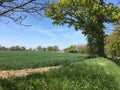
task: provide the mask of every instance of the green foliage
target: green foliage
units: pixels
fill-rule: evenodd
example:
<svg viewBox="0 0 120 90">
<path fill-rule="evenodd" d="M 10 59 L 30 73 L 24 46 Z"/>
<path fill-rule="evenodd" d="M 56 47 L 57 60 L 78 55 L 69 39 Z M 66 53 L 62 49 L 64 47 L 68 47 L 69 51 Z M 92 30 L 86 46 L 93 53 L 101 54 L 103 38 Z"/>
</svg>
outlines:
<svg viewBox="0 0 120 90">
<path fill-rule="evenodd" d="M 70 45 L 69 47 L 64 49 L 64 52 L 73 53 L 77 53 L 78 51 L 76 47 L 78 46 L 74 45 Z"/>
<path fill-rule="evenodd" d="M 10 47 L 10 50 L 15 51 L 22 51 L 26 50 L 26 48 L 22 46 L 14 46 Z"/>
<path fill-rule="evenodd" d="M 52 46 L 48 46 L 47 49 L 49 51 L 54 51 L 54 48 Z"/>
<path fill-rule="evenodd" d="M 88 54 L 88 50 L 89 46 L 87 45 L 78 45 L 77 48 L 78 52 Z"/>
<path fill-rule="evenodd" d="M 0 50 L 7 50 L 9 49 L 5 47 L 0 45 Z"/>
<path fill-rule="evenodd" d="M 54 48 L 55 53 L 57 51 L 59 51 L 59 47 L 55 45 Z"/>
<path fill-rule="evenodd" d="M 96 44 L 97 40 L 98 39 L 95 39 L 92 35 L 88 35 L 88 45 L 87 43 L 88 47 L 88 52 L 90 56 L 95 56 L 96 55 L 98 50 L 97 43 Z M 94 38 L 94 39 L 93 40 L 93 38 Z"/>
<path fill-rule="evenodd" d="M 39 46 L 35 49 L 38 51 L 45 51 L 43 52 L 48 51 L 56 51 L 54 52 L 59 51 L 59 47 L 55 45 L 53 46 L 49 46 L 45 48 L 46 47 Z"/>
<path fill-rule="evenodd" d="M 63 66 L 63 67 L 59 69 L 53 70 L 47 72 L 34 74 L 28 75 L 30 76 L 23 77 L 17 78 L 19 77 L 13 78 L 12 78 L 0 80 L 0 88 L 4 90 L 120 90 L 120 67 L 117 66 L 117 65 L 110 61 L 104 58 L 96 58 L 94 59 L 93 59 L 77 62 L 66 65 L 68 66 Z"/>
<path fill-rule="evenodd" d="M 70 0 L 58 0 L 58 2 L 54 3 L 55 2 L 51 2 L 45 12 L 45 15 L 49 17 L 53 20 L 53 24 L 62 25 L 67 24 L 70 28 L 72 25 L 75 29 L 76 30 L 82 30 L 82 33 L 87 36 L 88 40 L 89 44 L 90 43 L 89 38 L 89 36 L 92 36 L 92 43 L 95 39 L 96 47 L 98 48 L 97 51 L 98 56 L 104 56 L 104 24 L 102 24 L 106 22 L 109 23 L 120 23 L 120 8 L 116 6 L 115 6 L 111 3 L 106 4 L 108 3 L 103 2 L 103 0 Z"/>
<path fill-rule="evenodd" d="M 81 53 L 88 54 L 88 49 L 90 48 L 86 45 L 70 45 L 69 47 L 64 49 L 64 52 L 75 53 Z"/>
<path fill-rule="evenodd" d="M 116 57 L 120 57 L 120 26 L 119 26 L 117 27 L 116 27 L 114 31 L 109 35 L 108 35 L 105 40 L 106 46 L 105 44 L 106 54 L 114 59 Z"/>
<path fill-rule="evenodd" d="M 56 46 L 48 46 L 47 49 L 49 51 L 56 51 L 54 52 L 58 51 L 59 51 L 59 50 L 58 46 L 54 45 Z"/>
<path fill-rule="evenodd" d="M 87 55 L 78 53 L 78 54 L 67 53 L 63 53 L 47 52 L 31 51 L 0 51 L 0 70 L 11 69 L 16 69 L 31 68 L 43 67 L 48 66 L 53 66 L 66 64 L 70 62 L 75 61 L 83 60 L 85 59 Z M 76 59 L 73 59 L 74 58 Z"/>
</svg>

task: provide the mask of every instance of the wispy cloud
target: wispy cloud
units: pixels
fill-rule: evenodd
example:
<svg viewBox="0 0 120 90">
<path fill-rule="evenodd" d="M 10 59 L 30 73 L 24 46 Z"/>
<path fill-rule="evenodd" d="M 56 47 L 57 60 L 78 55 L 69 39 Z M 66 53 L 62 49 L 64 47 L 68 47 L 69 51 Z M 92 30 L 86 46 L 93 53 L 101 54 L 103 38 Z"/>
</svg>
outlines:
<svg viewBox="0 0 120 90">
<path fill-rule="evenodd" d="M 22 45 L 28 47 L 35 47 L 39 45 L 44 46 L 42 47 L 46 47 L 50 45 L 56 45 L 60 47 L 62 49 L 67 47 L 72 44 L 81 44 L 85 43 L 86 40 L 85 39 L 84 34 L 83 36 L 79 30 L 78 32 L 73 29 L 75 28 L 69 28 L 65 26 L 54 26 L 50 25 L 50 26 L 39 24 L 37 24 L 30 27 L 16 26 L 14 26 L 14 25 L 10 27 L 4 26 L 5 25 L 0 26 L 1 30 L 0 31 L 0 36 L 1 40 L 0 41 L 2 45 L 10 46 L 13 45 Z"/>
<path fill-rule="evenodd" d="M 68 31 L 72 31 L 72 29 L 66 28 L 56 28 L 46 29 L 45 27 L 37 26 L 31 26 L 33 27 L 29 27 L 27 30 L 27 31 L 32 32 L 37 32 L 51 37 L 55 37 L 59 35 L 58 34 L 62 33 L 61 34 L 65 33 L 63 34 L 70 32 Z M 57 34 L 56 35 L 56 33 L 57 33 Z"/>
</svg>

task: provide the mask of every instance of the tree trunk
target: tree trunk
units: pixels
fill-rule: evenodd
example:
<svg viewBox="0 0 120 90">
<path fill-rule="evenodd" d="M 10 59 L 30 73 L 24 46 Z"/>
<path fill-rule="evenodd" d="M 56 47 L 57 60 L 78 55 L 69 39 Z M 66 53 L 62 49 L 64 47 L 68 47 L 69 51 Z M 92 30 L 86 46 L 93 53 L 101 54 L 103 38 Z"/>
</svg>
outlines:
<svg viewBox="0 0 120 90">
<path fill-rule="evenodd" d="M 97 46 L 98 48 L 97 55 L 101 57 L 106 57 L 104 49 L 104 31 L 102 30 L 101 29 L 97 37 Z"/>
<path fill-rule="evenodd" d="M 90 57 L 94 57 L 97 53 L 96 54 L 97 50 L 96 43 L 96 38 L 92 35 L 94 34 L 88 34 L 87 36 L 88 44 L 86 44 L 90 47 L 88 49 L 88 53 Z"/>
<path fill-rule="evenodd" d="M 89 48 L 88 51 L 90 56 L 95 56 L 96 55 L 100 57 L 106 57 L 104 49 L 104 32 L 101 26 L 101 30 L 100 28 L 98 29 L 99 28 L 94 28 L 90 29 L 95 31 L 91 32 L 89 32 L 91 33 L 87 35 L 88 43 Z"/>
</svg>

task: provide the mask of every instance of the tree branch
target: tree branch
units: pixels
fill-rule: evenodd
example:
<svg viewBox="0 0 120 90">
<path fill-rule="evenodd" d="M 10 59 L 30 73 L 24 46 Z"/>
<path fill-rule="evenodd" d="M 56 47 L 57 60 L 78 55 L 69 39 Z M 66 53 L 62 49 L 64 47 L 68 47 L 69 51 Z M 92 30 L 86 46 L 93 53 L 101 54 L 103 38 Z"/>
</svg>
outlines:
<svg viewBox="0 0 120 90">
<path fill-rule="evenodd" d="M 5 18 L 9 18 L 9 19 L 14 21 L 16 23 L 22 25 L 22 21 L 26 18 L 28 14 L 31 15 L 39 17 L 43 16 L 42 15 L 42 10 L 46 9 L 49 2 L 49 0 L 42 0 L 44 1 L 40 0 L 41 1 L 37 0 L 0 0 L 0 18 L 5 17 Z"/>
<path fill-rule="evenodd" d="M 35 0 L 31 0 L 27 2 L 14 7 L 10 8 L 9 9 L 4 11 L 1 13 L 0 14 L 1 15 L 3 15 L 9 12 L 14 10 L 15 9 L 21 8 L 22 7 L 34 1 Z"/>
</svg>

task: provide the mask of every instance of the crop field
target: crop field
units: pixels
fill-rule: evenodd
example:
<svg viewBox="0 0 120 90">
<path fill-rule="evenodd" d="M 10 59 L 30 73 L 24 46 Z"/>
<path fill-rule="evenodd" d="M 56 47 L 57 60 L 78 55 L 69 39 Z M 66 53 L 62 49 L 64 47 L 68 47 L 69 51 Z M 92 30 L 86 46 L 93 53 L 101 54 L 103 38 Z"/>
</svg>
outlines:
<svg viewBox="0 0 120 90">
<path fill-rule="evenodd" d="M 5 79 L 0 79 L 0 90 L 120 90 L 120 66 L 117 65 L 113 62 L 105 58 L 98 57 L 89 59 L 86 58 L 87 55 L 77 53 L 77 54 L 67 53 L 63 53 L 43 52 L 27 52 L 29 51 L 23 52 L 7 52 L 3 51 L 1 52 L 0 53 L 0 66 L 1 70 L 14 69 L 31 68 L 48 66 L 52 66 L 57 65 L 55 66 L 61 65 L 62 67 L 55 69 L 50 70 L 46 72 L 38 73 L 33 73 L 27 76 L 19 77 L 12 77 Z"/>
<path fill-rule="evenodd" d="M 47 52 L 27 51 L 0 51 L 0 70 L 5 70 L 16 69 L 31 68 L 43 67 L 50 66 L 57 66 L 62 64 L 66 64 L 71 62 L 74 61 L 84 60 L 87 55 L 83 54 L 79 54 L 63 53 Z"/>
</svg>

